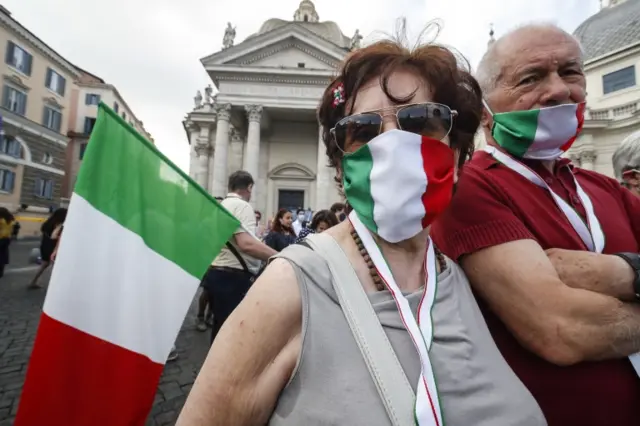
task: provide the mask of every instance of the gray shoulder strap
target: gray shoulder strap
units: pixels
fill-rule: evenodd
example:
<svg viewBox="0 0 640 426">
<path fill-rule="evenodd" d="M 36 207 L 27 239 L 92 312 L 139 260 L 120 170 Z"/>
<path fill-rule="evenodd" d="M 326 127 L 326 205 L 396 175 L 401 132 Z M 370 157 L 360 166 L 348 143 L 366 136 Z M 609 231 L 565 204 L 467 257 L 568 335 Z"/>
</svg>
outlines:
<svg viewBox="0 0 640 426">
<path fill-rule="evenodd" d="M 380 395 L 393 426 L 402 426 L 415 425 L 414 409 L 415 395 L 403 369 L 355 272 L 343 250 L 331 236 L 324 234 L 309 235 L 306 240 L 313 249 L 327 261 L 333 278 L 333 285 L 342 309 Z"/>
</svg>

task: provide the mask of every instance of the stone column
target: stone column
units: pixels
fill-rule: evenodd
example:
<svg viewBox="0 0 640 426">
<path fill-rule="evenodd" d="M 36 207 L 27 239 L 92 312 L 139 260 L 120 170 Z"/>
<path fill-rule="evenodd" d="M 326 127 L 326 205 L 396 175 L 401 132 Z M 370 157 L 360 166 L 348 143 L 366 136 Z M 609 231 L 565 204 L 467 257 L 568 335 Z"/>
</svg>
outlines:
<svg viewBox="0 0 640 426">
<path fill-rule="evenodd" d="M 198 156 L 196 151 L 197 139 L 199 131 L 198 127 L 194 123 L 190 123 L 187 128 L 189 132 L 190 156 L 189 165 L 189 175 L 192 179 L 196 180 L 196 175 L 198 164 Z"/>
<path fill-rule="evenodd" d="M 245 108 L 248 120 L 248 127 L 246 151 L 244 156 L 243 169 L 251 174 L 255 182 L 258 182 L 260 143 L 260 123 L 262 115 L 263 107 L 259 105 L 246 105 Z"/>
<path fill-rule="evenodd" d="M 211 147 L 209 141 L 209 126 L 201 126 L 200 133 L 196 139 L 195 149 L 197 157 L 197 166 L 195 176 L 197 183 L 206 190 L 208 190 L 208 176 L 209 172 L 208 168 L 209 162 L 209 158 L 211 154 Z"/>
<path fill-rule="evenodd" d="M 329 208 L 331 203 L 336 200 L 329 200 L 329 195 L 333 185 L 332 174 L 332 170 L 328 165 L 328 158 L 326 154 L 326 147 L 322 139 L 322 127 L 319 125 L 319 129 L 317 145 L 317 160 L 316 183 L 316 199 L 313 208 L 316 211 Z"/>
<path fill-rule="evenodd" d="M 583 169 L 595 171 L 595 162 L 597 155 L 595 149 L 588 149 L 581 152 L 580 157 L 580 164 Z"/>
<path fill-rule="evenodd" d="M 209 192 L 214 196 L 224 197 L 227 192 L 228 175 L 227 171 L 228 151 L 229 143 L 231 104 L 222 104 L 217 106 L 217 122 L 215 146 L 214 157 L 213 186 Z"/>
</svg>

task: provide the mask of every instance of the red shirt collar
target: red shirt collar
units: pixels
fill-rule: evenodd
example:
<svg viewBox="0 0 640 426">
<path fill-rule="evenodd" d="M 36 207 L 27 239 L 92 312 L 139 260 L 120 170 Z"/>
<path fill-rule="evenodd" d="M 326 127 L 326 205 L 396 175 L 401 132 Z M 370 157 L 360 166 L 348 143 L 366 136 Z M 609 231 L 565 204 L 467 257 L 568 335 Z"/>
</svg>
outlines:
<svg viewBox="0 0 640 426">
<path fill-rule="evenodd" d="M 474 164 L 483 169 L 488 169 L 500 164 L 494 157 L 483 150 L 479 150 L 473 155 L 472 161 Z M 549 173 L 542 165 L 540 161 L 528 159 L 520 159 L 521 162 L 539 174 Z M 556 170 L 560 170 L 566 166 L 574 173 L 578 170 L 573 164 L 569 158 L 558 158 L 556 166 Z"/>
</svg>

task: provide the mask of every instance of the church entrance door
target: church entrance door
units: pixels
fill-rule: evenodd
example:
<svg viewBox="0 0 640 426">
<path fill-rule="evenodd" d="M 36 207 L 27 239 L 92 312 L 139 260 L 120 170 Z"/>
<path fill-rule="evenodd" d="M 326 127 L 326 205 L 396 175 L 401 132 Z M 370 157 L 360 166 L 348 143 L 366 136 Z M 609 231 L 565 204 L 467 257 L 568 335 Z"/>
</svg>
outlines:
<svg viewBox="0 0 640 426">
<path fill-rule="evenodd" d="M 284 190 L 282 189 L 278 191 L 278 210 L 283 208 L 289 210 L 295 215 L 297 209 L 303 208 L 304 200 L 304 190 Z"/>
</svg>

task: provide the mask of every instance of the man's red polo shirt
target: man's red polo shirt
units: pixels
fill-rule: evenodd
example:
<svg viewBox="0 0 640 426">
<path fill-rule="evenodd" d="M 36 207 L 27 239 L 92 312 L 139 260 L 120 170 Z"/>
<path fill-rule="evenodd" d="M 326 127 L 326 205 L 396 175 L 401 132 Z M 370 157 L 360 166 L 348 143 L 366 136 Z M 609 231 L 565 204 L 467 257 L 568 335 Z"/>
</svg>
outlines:
<svg viewBox="0 0 640 426">
<path fill-rule="evenodd" d="M 471 161 L 464 166 L 451 206 L 433 225 L 431 233 L 438 247 L 451 258 L 457 260 L 462 256 L 484 248 L 520 239 L 535 239 L 544 249 L 557 248 L 576 250 L 587 250 L 585 245 L 546 190 L 535 185 L 498 162 L 485 151 L 476 153 Z M 559 367 L 547 362 L 522 347 L 493 312 L 479 299 L 479 303 L 495 341 L 508 363 L 535 397 L 544 413 L 550 426 L 640 426 L 640 381 L 627 358 L 582 364 L 566 367 Z M 553 190 L 573 207 L 584 219 L 585 211 L 577 195 L 572 172 L 591 199 L 605 236 L 604 253 L 627 252 L 639 252 L 640 232 L 640 200 L 613 180 L 597 173 L 575 168 L 565 159 L 559 161 L 554 172 L 550 172 L 536 162 L 527 162 L 529 166 L 541 176 Z"/>
</svg>

